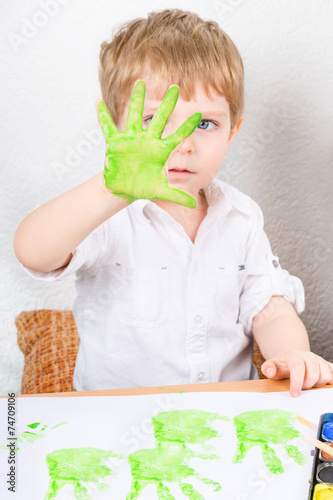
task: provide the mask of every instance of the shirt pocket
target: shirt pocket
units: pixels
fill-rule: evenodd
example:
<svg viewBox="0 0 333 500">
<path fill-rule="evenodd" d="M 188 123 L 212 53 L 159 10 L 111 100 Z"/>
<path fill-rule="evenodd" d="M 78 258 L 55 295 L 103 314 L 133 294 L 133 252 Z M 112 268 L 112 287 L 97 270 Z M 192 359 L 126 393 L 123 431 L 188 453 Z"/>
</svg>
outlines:
<svg viewBox="0 0 333 500">
<path fill-rule="evenodd" d="M 231 266 L 218 267 L 217 274 L 217 305 L 218 311 L 221 317 L 226 320 L 231 320 L 235 323 L 237 322 L 239 314 L 240 300 L 240 294 L 242 277 L 244 272 L 244 266 L 237 266 L 229 265 Z"/>
<path fill-rule="evenodd" d="M 113 314 L 117 317 L 118 321 L 124 325 L 142 328 L 154 328 L 159 326 L 166 320 L 168 312 L 168 268 L 162 268 L 158 269 L 125 267 L 123 265 L 114 267 L 112 279 L 114 284 Z"/>
</svg>

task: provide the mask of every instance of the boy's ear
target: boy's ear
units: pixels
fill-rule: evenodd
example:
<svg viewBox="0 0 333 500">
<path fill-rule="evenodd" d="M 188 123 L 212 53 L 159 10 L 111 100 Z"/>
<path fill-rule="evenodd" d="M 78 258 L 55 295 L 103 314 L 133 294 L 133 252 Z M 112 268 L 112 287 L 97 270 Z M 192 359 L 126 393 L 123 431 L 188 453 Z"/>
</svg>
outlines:
<svg viewBox="0 0 333 500">
<path fill-rule="evenodd" d="M 234 138 L 237 134 L 238 133 L 240 128 L 243 121 L 243 116 L 236 125 L 231 129 L 228 140 L 227 144 L 227 148 L 228 148 L 226 152 L 228 151 L 229 147 L 231 144 Z"/>
<path fill-rule="evenodd" d="M 231 129 L 228 141 L 230 144 L 233 139 L 237 134 L 238 133 L 243 121 L 243 117 L 241 117 L 238 123 Z"/>
</svg>

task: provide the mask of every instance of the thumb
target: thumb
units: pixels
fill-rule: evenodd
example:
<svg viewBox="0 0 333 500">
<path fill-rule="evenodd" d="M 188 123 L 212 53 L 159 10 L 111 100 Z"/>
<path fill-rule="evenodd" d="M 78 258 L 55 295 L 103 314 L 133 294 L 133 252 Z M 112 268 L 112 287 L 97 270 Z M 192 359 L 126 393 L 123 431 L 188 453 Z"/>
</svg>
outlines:
<svg viewBox="0 0 333 500">
<path fill-rule="evenodd" d="M 283 358 L 273 358 L 265 361 L 261 366 L 261 370 L 264 375 L 268 378 L 275 380 L 281 380 L 279 379 L 289 378 L 290 374 L 287 364 Z"/>
<path fill-rule="evenodd" d="M 172 187 L 166 183 L 161 186 L 156 194 L 156 199 L 171 201 L 178 204 L 185 206 L 189 208 L 196 208 L 197 202 L 195 198 L 183 191 L 174 187 Z"/>
</svg>

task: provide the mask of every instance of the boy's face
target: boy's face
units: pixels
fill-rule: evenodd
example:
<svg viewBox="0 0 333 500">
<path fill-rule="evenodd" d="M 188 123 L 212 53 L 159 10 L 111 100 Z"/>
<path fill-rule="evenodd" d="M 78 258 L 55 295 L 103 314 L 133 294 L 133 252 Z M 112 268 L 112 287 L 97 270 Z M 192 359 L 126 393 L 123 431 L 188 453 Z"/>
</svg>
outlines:
<svg viewBox="0 0 333 500">
<path fill-rule="evenodd" d="M 199 111 L 202 115 L 202 121 L 190 136 L 185 139 L 170 155 L 165 165 L 164 170 L 170 185 L 178 187 L 197 198 L 199 190 L 208 185 L 218 173 L 225 155 L 241 124 L 241 121 L 231 130 L 229 104 L 225 98 L 210 88 L 212 100 L 208 98 L 201 84 L 197 82 L 194 99 L 188 102 L 183 99 L 181 89 L 174 111 L 170 116 L 163 133 L 162 139 L 173 133 L 194 113 Z M 147 127 L 160 104 L 167 90 L 164 83 L 157 80 L 148 73 L 144 73 L 141 78 L 146 84 L 146 91 L 143 118 L 143 128 Z M 125 130 L 129 101 L 118 124 L 120 130 Z"/>
</svg>

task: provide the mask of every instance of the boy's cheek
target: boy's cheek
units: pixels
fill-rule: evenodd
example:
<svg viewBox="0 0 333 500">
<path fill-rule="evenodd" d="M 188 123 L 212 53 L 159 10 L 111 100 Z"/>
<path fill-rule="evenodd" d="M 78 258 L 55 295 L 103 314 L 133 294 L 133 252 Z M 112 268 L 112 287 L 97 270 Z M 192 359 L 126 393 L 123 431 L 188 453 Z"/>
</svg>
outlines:
<svg viewBox="0 0 333 500">
<path fill-rule="evenodd" d="M 168 121 L 163 131 L 161 138 L 164 139 L 169 135 L 175 132 L 177 129 L 176 127 L 172 126 L 171 125 Z"/>
</svg>

